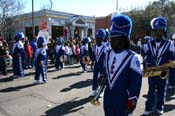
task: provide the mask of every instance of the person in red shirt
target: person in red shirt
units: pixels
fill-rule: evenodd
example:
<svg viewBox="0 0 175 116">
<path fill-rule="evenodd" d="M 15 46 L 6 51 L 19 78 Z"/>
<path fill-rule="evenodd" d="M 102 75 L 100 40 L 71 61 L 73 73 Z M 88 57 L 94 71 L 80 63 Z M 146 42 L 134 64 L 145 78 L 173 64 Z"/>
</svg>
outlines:
<svg viewBox="0 0 175 116">
<path fill-rule="evenodd" d="M 31 64 L 32 64 L 31 60 L 32 62 L 32 57 L 33 51 L 32 47 L 29 43 L 29 40 L 26 40 L 24 46 L 26 54 L 26 64 L 25 68 L 28 69 L 32 68 Z"/>
</svg>

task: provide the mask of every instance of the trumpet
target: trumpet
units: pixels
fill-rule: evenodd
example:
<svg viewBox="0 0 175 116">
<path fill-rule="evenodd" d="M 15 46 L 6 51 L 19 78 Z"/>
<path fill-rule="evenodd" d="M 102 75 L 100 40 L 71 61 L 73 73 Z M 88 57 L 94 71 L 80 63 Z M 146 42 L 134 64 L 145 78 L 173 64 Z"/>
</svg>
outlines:
<svg viewBox="0 0 175 116">
<path fill-rule="evenodd" d="M 82 63 L 88 65 L 91 63 L 90 57 L 86 55 L 86 57 L 85 55 L 82 59 Z"/>
<path fill-rule="evenodd" d="M 170 61 L 169 63 L 165 63 L 165 64 L 159 66 L 149 67 L 145 68 L 143 72 L 143 77 L 147 78 L 151 77 L 160 76 L 161 79 L 167 79 L 167 78 L 169 74 L 169 68 L 171 68 L 175 67 L 175 61 Z"/>
<path fill-rule="evenodd" d="M 90 102 L 94 105 L 97 106 L 100 106 L 100 103 L 98 99 L 99 99 L 100 95 L 103 91 L 103 90 L 105 87 L 105 77 L 102 77 L 102 79 L 97 90 L 97 92 L 94 97 L 93 96 Z"/>
</svg>

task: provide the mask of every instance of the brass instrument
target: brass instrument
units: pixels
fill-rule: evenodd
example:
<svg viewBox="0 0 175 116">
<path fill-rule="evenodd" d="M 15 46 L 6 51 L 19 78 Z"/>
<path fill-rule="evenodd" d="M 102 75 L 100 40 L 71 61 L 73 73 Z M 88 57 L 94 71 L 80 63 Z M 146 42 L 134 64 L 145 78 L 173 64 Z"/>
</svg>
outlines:
<svg viewBox="0 0 175 116">
<path fill-rule="evenodd" d="M 175 61 L 170 61 L 169 63 L 165 63 L 165 64 L 159 66 L 149 67 L 145 68 L 143 72 L 143 77 L 150 78 L 148 77 L 160 76 L 161 79 L 166 79 L 168 77 L 169 73 L 169 68 L 174 68 L 175 66 Z"/>
<path fill-rule="evenodd" d="M 60 62 L 65 63 L 67 62 L 67 56 L 66 55 L 62 55 L 61 57 L 60 55 Z"/>
<path fill-rule="evenodd" d="M 105 77 L 102 77 L 102 79 L 96 93 L 94 97 L 93 96 L 90 102 L 94 105 L 96 106 L 100 106 L 100 103 L 98 99 L 99 99 L 100 95 L 103 91 L 103 90 L 105 87 Z"/>
<path fill-rule="evenodd" d="M 91 63 L 90 57 L 88 56 L 84 56 L 82 59 L 82 63 L 88 65 Z"/>
</svg>

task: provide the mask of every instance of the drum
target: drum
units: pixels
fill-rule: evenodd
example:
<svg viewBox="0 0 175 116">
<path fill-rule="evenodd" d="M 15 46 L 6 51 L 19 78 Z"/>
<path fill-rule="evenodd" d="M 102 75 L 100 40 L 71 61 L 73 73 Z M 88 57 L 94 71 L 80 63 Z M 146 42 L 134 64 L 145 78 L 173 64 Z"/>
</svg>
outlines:
<svg viewBox="0 0 175 116">
<path fill-rule="evenodd" d="M 12 56 L 11 55 L 8 55 L 4 56 L 4 59 L 7 67 L 11 67 L 12 65 Z"/>
<path fill-rule="evenodd" d="M 60 55 L 60 60 L 62 63 L 66 63 L 67 61 L 67 56 L 66 55 L 62 55 L 61 57 Z"/>
<path fill-rule="evenodd" d="M 88 56 L 84 56 L 82 59 L 82 63 L 88 65 L 91 63 L 90 57 Z"/>
</svg>

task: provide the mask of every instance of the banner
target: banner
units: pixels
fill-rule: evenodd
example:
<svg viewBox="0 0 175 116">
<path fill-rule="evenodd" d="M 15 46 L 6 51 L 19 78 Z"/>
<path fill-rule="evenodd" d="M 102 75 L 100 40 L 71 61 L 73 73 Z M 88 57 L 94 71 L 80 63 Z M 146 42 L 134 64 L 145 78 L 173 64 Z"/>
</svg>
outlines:
<svg viewBox="0 0 175 116">
<path fill-rule="evenodd" d="M 39 28 L 39 30 L 48 30 L 48 22 L 43 19 L 40 21 Z"/>
<path fill-rule="evenodd" d="M 44 20 L 41 20 L 40 24 L 39 25 L 39 31 L 37 37 L 42 36 L 44 36 L 46 38 L 47 44 L 49 41 L 49 36 L 50 38 L 48 31 L 48 22 Z"/>
</svg>

